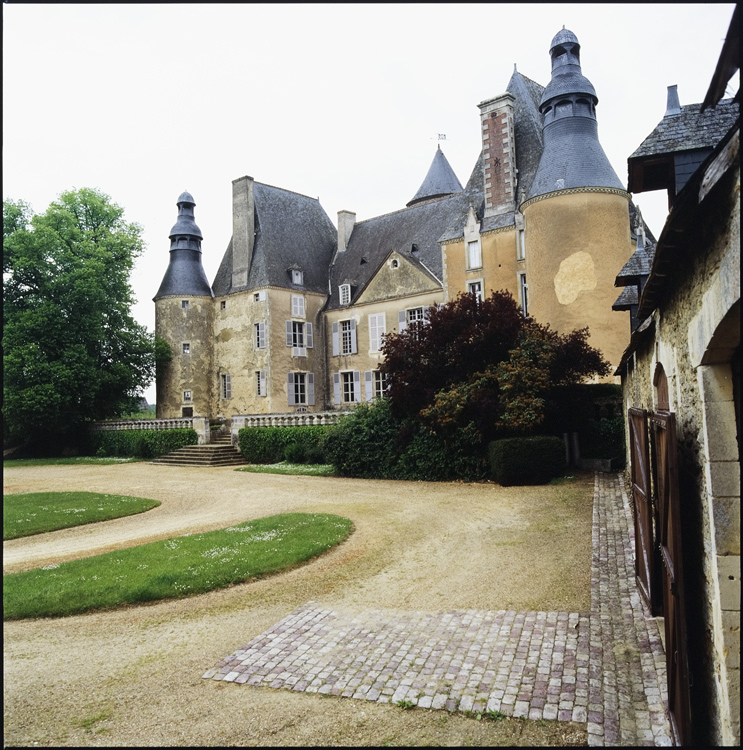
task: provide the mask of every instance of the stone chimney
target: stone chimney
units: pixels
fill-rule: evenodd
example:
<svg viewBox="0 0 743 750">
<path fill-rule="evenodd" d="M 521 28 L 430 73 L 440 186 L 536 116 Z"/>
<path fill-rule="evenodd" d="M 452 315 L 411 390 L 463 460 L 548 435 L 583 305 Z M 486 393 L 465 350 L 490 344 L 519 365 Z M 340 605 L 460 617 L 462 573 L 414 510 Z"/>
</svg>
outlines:
<svg viewBox="0 0 743 750">
<path fill-rule="evenodd" d="M 492 99 L 481 102 L 478 106 L 481 114 L 485 191 L 485 217 L 506 213 L 515 210 L 516 170 L 516 162 L 514 128 L 514 96 L 508 92 Z"/>
<path fill-rule="evenodd" d="M 342 210 L 338 212 L 338 252 L 341 253 L 347 249 L 348 243 L 355 224 L 356 213 L 350 211 Z"/>
<path fill-rule="evenodd" d="M 677 85 L 667 86 L 667 108 L 664 116 L 674 115 L 682 113 L 677 89 Z"/>
<path fill-rule="evenodd" d="M 247 286 L 248 281 L 248 275 L 254 242 L 254 181 L 252 177 L 246 176 L 233 180 L 233 226 L 232 249 L 232 288 Z"/>
</svg>

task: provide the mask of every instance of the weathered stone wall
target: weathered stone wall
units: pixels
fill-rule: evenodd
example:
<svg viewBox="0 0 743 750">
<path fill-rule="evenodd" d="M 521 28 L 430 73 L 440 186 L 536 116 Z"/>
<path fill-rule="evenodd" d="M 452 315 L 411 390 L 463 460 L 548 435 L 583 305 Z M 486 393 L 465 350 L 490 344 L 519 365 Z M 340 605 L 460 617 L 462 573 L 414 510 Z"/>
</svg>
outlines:
<svg viewBox="0 0 743 750">
<path fill-rule="evenodd" d="M 588 188 L 553 194 L 543 199 L 527 202 L 524 207 L 527 285 L 529 289 L 529 311 L 537 321 L 547 323 L 562 334 L 589 325 L 591 345 L 599 349 L 614 367 L 618 365 L 629 340 L 629 314 L 611 311 L 618 294 L 613 282 L 635 248 L 630 236 L 628 197 L 624 192 Z"/>
<path fill-rule="evenodd" d="M 730 357 L 740 340 L 739 301 L 740 236 L 739 171 L 718 188 L 710 211 L 689 228 L 683 247 L 679 247 L 665 282 L 666 296 L 653 314 L 654 327 L 649 330 L 628 363 L 623 389 L 625 405 L 657 410 L 657 392 L 652 383 L 657 366 L 662 365 L 668 381 L 669 407 L 676 414 L 682 530 L 693 714 L 692 721 L 697 730 L 696 742 L 707 744 L 738 744 L 740 740 L 739 706 L 740 698 L 740 470 Z"/>
<path fill-rule="evenodd" d="M 169 343 L 173 357 L 158 379 L 156 386 L 157 415 L 158 419 L 181 417 L 183 407 L 193 407 L 193 416 L 208 418 L 211 414 L 212 388 L 211 376 L 213 351 L 212 338 L 213 299 L 208 297 L 176 296 L 160 298 L 155 302 L 156 311 L 155 332 Z M 186 401 L 183 394 L 187 391 L 191 391 L 191 401 Z M 188 344 L 188 352 L 184 352 L 184 344 Z M 187 307 L 183 307 L 184 301 L 189 303 Z"/>
</svg>

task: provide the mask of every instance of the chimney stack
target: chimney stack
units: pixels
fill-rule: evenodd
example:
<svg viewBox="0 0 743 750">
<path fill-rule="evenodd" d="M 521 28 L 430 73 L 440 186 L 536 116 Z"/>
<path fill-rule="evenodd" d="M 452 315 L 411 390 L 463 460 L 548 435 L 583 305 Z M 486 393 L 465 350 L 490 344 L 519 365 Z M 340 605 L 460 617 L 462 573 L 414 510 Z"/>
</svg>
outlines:
<svg viewBox="0 0 743 750">
<path fill-rule="evenodd" d="M 667 109 L 664 116 L 680 114 L 681 110 L 679 98 L 677 89 L 677 85 L 673 85 L 667 87 Z"/>
<path fill-rule="evenodd" d="M 232 288 L 247 286 L 248 281 L 248 275 L 254 242 L 254 181 L 252 177 L 245 176 L 233 181 L 233 226 L 232 249 Z"/>
<path fill-rule="evenodd" d="M 484 164 L 485 198 L 485 217 L 506 213 L 515 210 L 516 164 L 514 129 L 514 106 L 515 97 L 508 92 L 493 99 L 482 102 L 478 106 L 480 110 L 482 135 L 482 144 Z"/>
<path fill-rule="evenodd" d="M 338 253 L 344 252 L 347 248 L 349 240 L 355 224 L 356 213 L 350 211 L 342 210 L 338 212 Z"/>
</svg>

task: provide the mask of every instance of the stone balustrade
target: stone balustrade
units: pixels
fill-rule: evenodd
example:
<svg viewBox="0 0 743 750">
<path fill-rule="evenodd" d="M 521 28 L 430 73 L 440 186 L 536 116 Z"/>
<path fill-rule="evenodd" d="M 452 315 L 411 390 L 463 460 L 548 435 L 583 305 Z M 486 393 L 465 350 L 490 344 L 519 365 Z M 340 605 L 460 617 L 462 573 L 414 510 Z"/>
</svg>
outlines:
<svg viewBox="0 0 743 750">
<path fill-rule="evenodd" d="M 238 430 L 248 427 L 287 427 L 321 425 L 329 425 L 337 423 L 340 417 L 351 412 L 333 412 L 281 413 L 267 414 L 235 415 L 231 417 L 232 434 L 236 442 Z"/>
</svg>

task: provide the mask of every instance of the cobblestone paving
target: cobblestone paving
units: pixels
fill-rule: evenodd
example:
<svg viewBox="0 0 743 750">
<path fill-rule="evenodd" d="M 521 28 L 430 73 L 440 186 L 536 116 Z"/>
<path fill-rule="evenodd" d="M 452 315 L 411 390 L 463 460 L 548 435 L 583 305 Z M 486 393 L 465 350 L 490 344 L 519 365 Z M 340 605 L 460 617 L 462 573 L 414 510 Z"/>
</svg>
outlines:
<svg viewBox="0 0 743 750">
<path fill-rule="evenodd" d="M 631 513 L 620 477 L 597 473 L 594 496 L 591 613 L 454 610 L 436 613 L 387 610 L 357 612 L 309 602 L 205 672 L 204 678 L 382 702 L 409 701 L 423 708 L 481 712 L 490 710 L 517 717 L 587 723 L 589 745 L 670 745 L 670 730 L 663 705 L 667 702 L 664 654 L 656 621 L 647 612 L 634 583 L 634 535 Z"/>
</svg>

